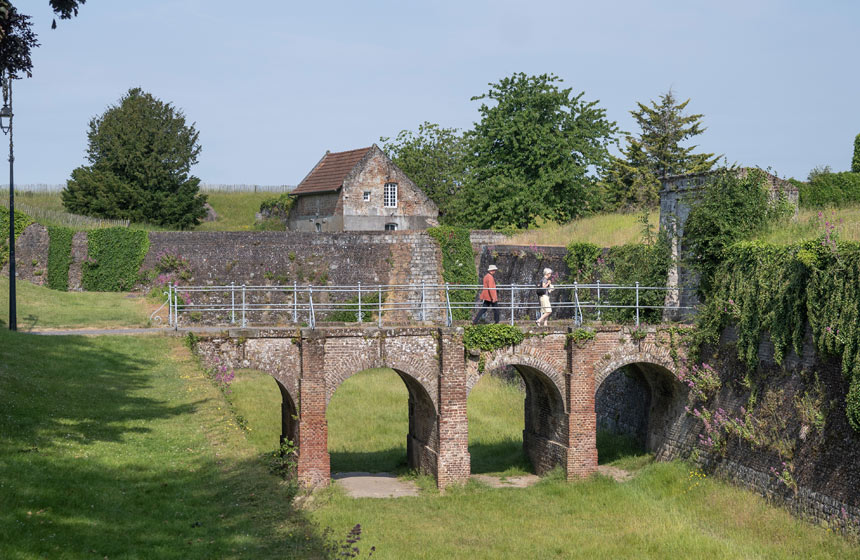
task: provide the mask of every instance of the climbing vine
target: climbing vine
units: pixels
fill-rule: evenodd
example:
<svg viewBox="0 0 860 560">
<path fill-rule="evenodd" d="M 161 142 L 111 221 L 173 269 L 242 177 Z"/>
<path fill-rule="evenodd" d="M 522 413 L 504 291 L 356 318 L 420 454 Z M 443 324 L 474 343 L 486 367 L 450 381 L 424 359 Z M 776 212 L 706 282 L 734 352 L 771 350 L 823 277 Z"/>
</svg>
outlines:
<svg viewBox="0 0 860 560">
<path fill-rule="evenodd" d="M 490 324 L 488 325 L 472 325 L 465 327 L 463 341 L 465 348 L 470 349 L 477 349 L 487 351 L 519 344 L 525 338 L 525 334 L 517 326 L 498 324 Z"/>
<path fill-rule="evenodd" d="M 827 234 L 818 239 L 789 246 L 777 246 L 756 242 L 743 242 L 728 247 L 724 252 L 724 260 L 714 273 L 713 286 L 705 306 L 699 314 L 691 349 L 694 356 L 704 343 L 716 343 L 722 330 L 731 323 L 737 326 L 737 357 L 745 363 L 749 371 L 754 371 L 758 362 L 758 348 L 763 336 L 768 335 L 774 347 L 774 359 L 780 364 L 789 350 L 801 353 L 806 324 L 810 327 L 816 349 L 821 353 L 841 357 L 843 374 L 850 384 L 846 396 L 846 410 L 849 422 L 853 429 L 860 431 L 860 305 L 860 243 L 838 242 Z"/>
<path fill-rule="evenodd" d="M 75 231 L 69 228 L 60 226 L 48 226 L 49 240 L 49 250 L 47 268 L 48 287 L 52 289 L 63 291 L 68 291 L 69 270 L 71 262 L 71 255 L 72 241 Z"/>
<path fill-rule="evenodd" d="M 9 245 L 8 241 L 9 237 L 9 217 L 10 213 L 7 208 L 0 206 L 0 268 L 5 265 L 9 257 Z M 15 239 L 17 239 L 26 228 L 35 221 L 29 216 L 18 211 L 15 211 Z"/>
<path fill-rule="evenodd" d="M 442 253 L 442 273 L 444 281 L 451 284 L 468 285 L 478 284 L 479 280 L 475 269 L 473 252 L 468 229 L 449 226 L 441 226 L 427 229 L 428 234 L 436 240 Z M 449 291 L 450 302 L 473 303 L 475 299 L 475 291 L 471 289 L 453 289 Z M 469 319 L 471 315 L 469 309 L 457 309 L 453 311 L 454 319 L 461 320 Z"/>
<path fill-rule="evenodd" d="M 149 248 L 148 233 L 144 231 L 117 227 L 88 231 L 88 259 L 83 264 L 83 276 L 82 281 L 85 291 L 116 291 L 129 290 L 137 283 L 139 270 Z"/>
</svg>

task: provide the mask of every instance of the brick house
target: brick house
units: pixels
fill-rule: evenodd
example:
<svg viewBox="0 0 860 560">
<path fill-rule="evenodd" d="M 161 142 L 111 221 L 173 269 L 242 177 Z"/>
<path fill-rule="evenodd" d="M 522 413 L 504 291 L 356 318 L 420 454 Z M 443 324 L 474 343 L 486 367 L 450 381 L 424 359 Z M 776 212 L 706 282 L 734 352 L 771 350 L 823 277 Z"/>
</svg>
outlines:
<svg viewBox="0 0 860 560">
<path fill-rule="evenodd" d="M 288 230 L 327 232 L 353 231 L 422 230 L 438 224 L 438 207 L 386 155 L 375 143 L 371 147 L 335 153 L 327 152 L 311 171 L 291 193 L 296 199 L 287 218 Z"/>
</svg>

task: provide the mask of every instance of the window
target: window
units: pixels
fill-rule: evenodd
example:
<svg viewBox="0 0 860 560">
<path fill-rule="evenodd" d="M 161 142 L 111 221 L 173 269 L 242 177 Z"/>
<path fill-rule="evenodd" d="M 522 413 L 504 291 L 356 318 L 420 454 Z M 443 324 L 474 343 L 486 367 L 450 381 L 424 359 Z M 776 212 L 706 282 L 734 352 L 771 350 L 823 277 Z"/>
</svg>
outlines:
<svg viewBox="0 0 860 560">
<path fill-rule="evenodd" d="M 371 196 L 371 192 L 369 191 L 364 191 L 363 194 L 363 201 L 370 201 Z"/>
<path fill-rule="evenodd" d="M 395 223 L 386 223 L 384 227 L 385 231 L 396 231 L 397 229 L 397 224 Z"/>
<path fill-rule="evenodd" d="M 397 183 L 385 183 L 384 188 L 384 208 L 397 208 Z"/>
<path fill-rule="evenodd" d="M 321 232 L 322 228 L 322 224 L 318 222 L 314 225 L 316 225 L 316 230 L 317 232 Z"/>
</svg>

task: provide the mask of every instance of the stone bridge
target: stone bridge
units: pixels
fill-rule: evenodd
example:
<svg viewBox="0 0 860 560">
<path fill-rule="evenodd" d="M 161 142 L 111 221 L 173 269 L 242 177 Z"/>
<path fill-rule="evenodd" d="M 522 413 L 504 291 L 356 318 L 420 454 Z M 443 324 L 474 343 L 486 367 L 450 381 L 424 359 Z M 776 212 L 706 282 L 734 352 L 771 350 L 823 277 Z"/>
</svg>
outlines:
<svg viewBox="0 0 860 560">
<path fill-rule="evenodd" d="M 595 393 L 610 374 L 628 365 L 640 373 L 650 389 L 646 446 L 660 457 L 662 444 L 683 415 L 686 388 L 676 380 L 678 358 L 685 350 L 675 344 L 667 328 L 650 326 L 636 330 L 619 324 L 594 327 L 592 339 L 575 341 L 572 327 L 530 328 L 521 344 L 486 352 L 465 349 L 461 327 L 339 327 L 311 329 L 235 329 L 217 335 L 201 334 L 196 350 L 207 365 L 222 364 L 265 371 L 276 380 L 282 395 L 282 437 L 299 443 L 298 474 L 303 485 L 326 485 L 330 480 L 326 411 L 333 393 L 347 378 L 366 369 L 384 367 L 394 369 L 409 390 L 407 452 L 409 466 L 436 478 L 439 488 L 466 481 L 471 474 L 468 446 L 467 396 L 483 374 L 511 366 L 521 375 L 526 389 L 523 446 L 538 475 L 560 465 L 569 479 L 587 476 L 597 469 Z"/>
</svg>

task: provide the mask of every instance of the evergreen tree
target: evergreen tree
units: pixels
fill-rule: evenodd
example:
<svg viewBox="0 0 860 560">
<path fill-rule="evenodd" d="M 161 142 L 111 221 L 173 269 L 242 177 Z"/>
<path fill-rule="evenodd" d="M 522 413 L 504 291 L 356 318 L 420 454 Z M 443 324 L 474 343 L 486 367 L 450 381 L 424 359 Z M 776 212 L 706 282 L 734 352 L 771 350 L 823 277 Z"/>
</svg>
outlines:
<svg viewBox="0 0 860 560">
<path fill-rule="evenodd" d="M 92 119 L 89 124 L 88 165 L 75 169 L 62 194 L 63 204 L 70 212 L 113 219 L 124 219 L 186 229 L 198 224 L 205 215 L 205 196 L 199 193 L 199 178 L 189 175 L 191 166 L 196 163 L 199 153 L 198 134 L 193 125 L 186 125 L 183 113 L 140 89 L 134 87 L 114 106 L 109 107 L 101 116 Z"/>
<path fill-rule="evenodd" d="M 467 177 L 454 206 L 458 223 L 479 228 L 512 226 L 522 228 L 532 226 L 540 219 L 564 222 L 592 211 L 597 198 L 593 170 L 602 170 L 609 160 L 608 145 L 615 142 L 616 124 L 606 119 L 605 110 L 598 107 L 597 102 L 583 101 L 584 92 L 573 94 L 571 88 L 560 89 L 556 84 L 562 80 L 554 75 L 528 76 L 518 73 L 490 86 L 490 91 L 472 100 L 492 100 L 495 105 L 482 104 L 479 110 L 481 119 L 467 135 L 470 147 L 466 161 Z"/>
<path fill-rule="evenodd" d="M 855 137 L 854 146 L 853 158 L 852 160 L 851 171 L 855 173 L 860 173 L 860 133 Z"/>
<path fill-rule="evenodd" d="M 609 208 L 638 208 L 655 206 L 659 200 L 660 178 L 664 176 L 710 171 L 720 157 L 710 153 L 693 154 L 697 146 L 682 147 L 681 142 L 700 134 L 707 130 L 701 125 L 702 114 L 685 115 L 684 111 L 690 100 L 678 103 L 670 89 L 666 94 L 660 96 L 659 104 L 651 100 L 650 106 L 637 102 L 638 109 L 630 112 L 641 130 L 640 136 L 626 135 L 627 146 L 622 152 L 622 158 L 613 158 L 602 182 Z"/>
</svg>

